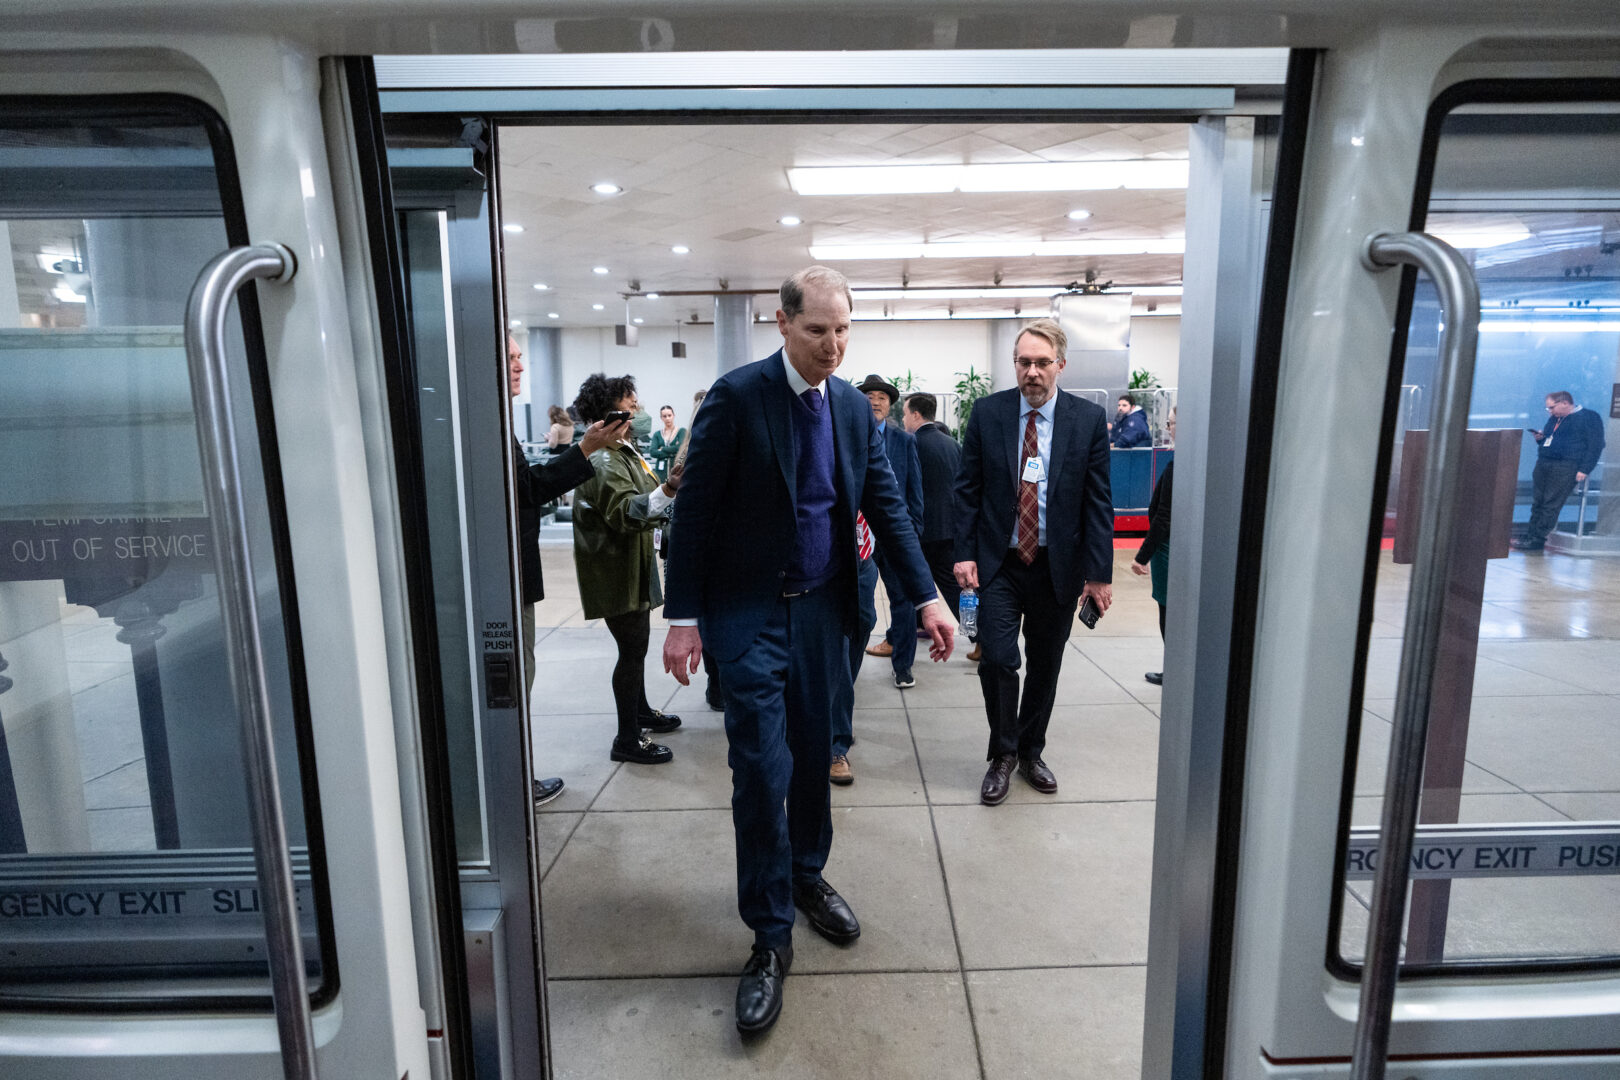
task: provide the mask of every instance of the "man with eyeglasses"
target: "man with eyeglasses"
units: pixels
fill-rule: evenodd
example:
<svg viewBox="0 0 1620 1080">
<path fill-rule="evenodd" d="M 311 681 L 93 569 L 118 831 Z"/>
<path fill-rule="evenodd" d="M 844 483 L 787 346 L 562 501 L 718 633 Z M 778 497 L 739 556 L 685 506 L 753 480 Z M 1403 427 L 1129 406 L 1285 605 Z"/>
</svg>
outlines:
<svg viewBox="0 0 1620 1080">
<path fill-rule="evenodd" d="M 981 787 L 981 803 L 993 806 L 1005 801 L 1014 768 L 1038 793 L 1055 794 L 1058 782 L 1042 758 L 1063 657 L 1080 597 L 1089 598 L 1101 614 L 1111 603 L 1113 512 L 1109 479 L 1110 447 L 1103 408 L 1057 389 L 1065 363 L 1066 337 L 1058 322 L 1043 318 L 1024 327 L 1015 341 L 1016 390 L 999 391 L 979 401 L 970 414 L 956 490 L 958 515 L 954 572 L 960 587 L 979 591 L 980 679 L 990 731 L 987 772 Z M 1028 669 L 1020 701 L 1018 633 L 1022 625 Z"/>
<path fill-rule="evenodd" d="M 1532 507 L 1526 535 L 1510 542 L 1514 549 L 1530 552 L 1542 551 L 1548 534 L 1556 527 L 1564 505 L 1577 483 L 1585 481 L 1596 466 L 1605 446 L 1604 421 L 1597 413 L 1578 407 L 1569 391 L 1556 391 L 1546 396 L 1545 407 L 1551 422 L 1541 430 L 1527 429 L 1538 445 L 1537 461 L 1532 474 Z"/>
</svg>

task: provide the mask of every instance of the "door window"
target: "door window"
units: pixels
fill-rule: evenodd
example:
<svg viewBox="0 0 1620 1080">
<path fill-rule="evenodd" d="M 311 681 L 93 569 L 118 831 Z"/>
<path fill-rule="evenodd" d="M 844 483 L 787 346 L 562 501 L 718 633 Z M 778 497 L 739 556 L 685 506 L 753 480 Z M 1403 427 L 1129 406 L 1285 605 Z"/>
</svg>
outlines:
<svg viewBox="0 0 1620 1080">
<path fill-rule="evenodd" d="M 1482 294 L 1480 332 L 1442 650 L 1433 698 L 1414 871 L 1403 941 L 1407 969 L 1596 965 L 1620 960 L 1620 754 L 1620 484 L 1620 469 L 1611 472 L 1620 412 L 1620 119 L 1611 103 L 1480 103 L 1431 114 L 1431 181 L 1413 224 L 1448 241 L 1471 262 Z M 1376 509 L 1363 612 L 1363 677 L 1352 737 L 1359 736 L 1352 787 L 1346 794 L 1346 854 L 1332 962 L 1349 968 L 1361 963 L 1411 566 L 1421 508 L 1420 485 L 1442 316 L 1431 281 L 1418 275 L 1402 295 L 1409 317 L 1397 349 L 1386 415 L 1393 430 L 1383 498 Z"/>
<path fill-rule="evenodd" d="M 190 287 L 208 259 L 245 238 L 227 136 L 215 117 L 176 98 L 106 105 L 0 102 L 0 504 L 0 1003 L 50 1004 L 115 999 L 149 1005 L 206 997 L 210 1005 L 268 1006 L 268 977 L 235 700 L 231 688 L 182 327 Z M 335 988 L 295 615 L 262 348 L 251 296 L 244 292 L 228 343 L 278 760 L 312 992 L 325 999 Z"/>
</svg>

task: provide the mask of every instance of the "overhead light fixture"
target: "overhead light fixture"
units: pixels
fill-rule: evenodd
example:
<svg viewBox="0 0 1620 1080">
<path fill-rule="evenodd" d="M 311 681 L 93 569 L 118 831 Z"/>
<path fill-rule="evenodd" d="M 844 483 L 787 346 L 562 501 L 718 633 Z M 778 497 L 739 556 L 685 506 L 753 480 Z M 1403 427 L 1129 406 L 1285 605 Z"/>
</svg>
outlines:
<svg viewBox="0 0 1620 1080">
<path fill-rule="evenodd" d="M 620 186 L 610 181 L 604 181 L 593 184 L 592 189 L 595 193 L 606 196 L 611 196 L 620 194 L 623 190 Z"/>
<path fill-rule="evenodd" d="M 1531 235 L 1528 229 L 1522 226 L 1504 226 L 1495 228 L 1470 229 L 1466 228 L 1453 230 L 1435 229 L 1433 235 L 1457 249 L 1480 250 L 1519 242 L 1529 239 Z"/>
<path fill-rule="evenodd" d="M 595 266 L 593 269 L 593 273 L 600 275 L 605 275 L 611 272 L 609 268 L 604 266 Z"/>
<path fill-rule="evenodd" d="M 517 223 L 505 223 L 502 227 L 504 232 L 511 234 L 520 234 L 524 232 L 524 226 Z"/>
<path fill-rule="evenodd" d="M 855 300 L 921 300 L 1046 298 L 1065 291 L 1060 285 L 1040 288 L 995 288 L 991 289 L 957 288 L 856 289 L 852 290 Z"/>
<path fill-rule="evenodd" d="M 799 217 L 791 215 L 787 215 L 778 219 L 778 223 L 786 227 L 795 227 L 803 223 Z"/>
<path fill-rule="evenodd" d="M 1157 160 L 1126 160 L 1074 162 L 1038 162 L 967 165 L 904 165 L 788 168 L 788 179 L 796 194 L 809 195 L 917 194 L 961 192 L 1020 192 L 1131 189 L 1144 190 L 1186 188 L 1190 163 L 1185 159 Z"/>
<path fill-rule="evenodd" d="M 656 300 L 660 298 L 660 294 L 656 292 L 650 292 L 644 295 L 646 300 Z"/>
<path fill-rule="evenodd" d="M 1157 254 L 1184 254 L 1185 238 L 1121 238 L 1054 241 L 1004 241 L 901 244 L 868 244 L 812 245 L 809 250 L 812 258 L 818 261 L 936 258 L 995 258 L 1074 257 Z"/>
<path fill-rule="evenodd" d="M 1620 333 L 1620 319 L 1548 319 L 1526 320 L 1503 318 L 1487 318 L 1481 320 L 1478 326 L 1479 333 L 1530 333 L 1543 334 L 1586 333 Z"/>
<path fill-rule="evenodd" d="M 1078 221 L 1088 220 L 1092 215 L 1091 211 L 1079 208 L 1070 211 L 1067 215 L 1069 220 Z"/>
<path fill-rule="evenodd" d="M 549 285 L 541 282 L 537 282 L 533 284 L 533 289 L 540 291 L 545 291 L 549 290 Z"/>
<path fill-rule="evenodd" d="M 600 303 L 592 303 L 592 309 L 597 311 L 604 310 L 604 305 Z"/>
<path fill-rule="evenodd" d="M 509 322 L 509 327 L 515 329 L 520 328 L 524 325 L 522 321 L 517 319 L 514 319 Z"/>
<path fill-rule="evenodd" d="M 640 325 L 644 323 L 644 319 L 639 317 L 632 319 L 632 322 L 635 324 Z"/>
<path fill-rule="evenodd" d="M 676 244 L 671 247 L 672 253 L 679 255 L 684 255 L 689 253 L 691 249 L 687 246 L 682 244 Z"/>
<path fill-rule="evenodd" d="M 66 284 L 58 284 L 51 291 L 52 295 L 59 301 L 67 303 L 87 303 L 87 296 L 76 292 Z"/>
<path fill-rule="evenodd" d="M 559 313 L 553 312 L 547 313 L 547 318 L 552 319 L 556 319 L 560 318 Z"/>
</svg>

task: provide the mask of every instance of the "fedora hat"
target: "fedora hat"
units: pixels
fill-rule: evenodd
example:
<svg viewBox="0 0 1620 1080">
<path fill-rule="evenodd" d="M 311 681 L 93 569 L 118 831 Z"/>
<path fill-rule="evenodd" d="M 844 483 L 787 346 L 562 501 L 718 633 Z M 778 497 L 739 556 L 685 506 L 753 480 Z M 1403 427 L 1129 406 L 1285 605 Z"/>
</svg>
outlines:
<svg viewBox="0 0 1620 1080">
<path fill-rule="evenodd" d="M 890 398 L 891 406 L 899 401 L 900 395 L 899 389 L 876 374 L 870 374 L 856 388 L 863 393 L 869 393 L 875 391 L 882 391 Z"/>
</svg>

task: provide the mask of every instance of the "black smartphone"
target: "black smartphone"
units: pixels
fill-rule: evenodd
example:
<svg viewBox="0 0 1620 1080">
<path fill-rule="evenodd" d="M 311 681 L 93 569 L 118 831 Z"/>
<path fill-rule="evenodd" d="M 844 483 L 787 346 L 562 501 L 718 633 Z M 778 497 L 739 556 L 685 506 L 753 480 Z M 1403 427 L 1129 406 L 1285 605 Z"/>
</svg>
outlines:
<svg viewBox="0 0 1620 1080">
<path fill-rule="evenodd" d="M 1089 629 L 1094 629 L 1102 613 L 1098 608 L 1093 598 L 1088 595 L 1084 600 L 1078 612 L 1079 620 Z"/>
<path fill-rule="evenodd" d="M 604 426 L 610 426 L 631 420 L 631 412 L 621 410 L 607 413 L 603 420 Z"/>
</svg>

